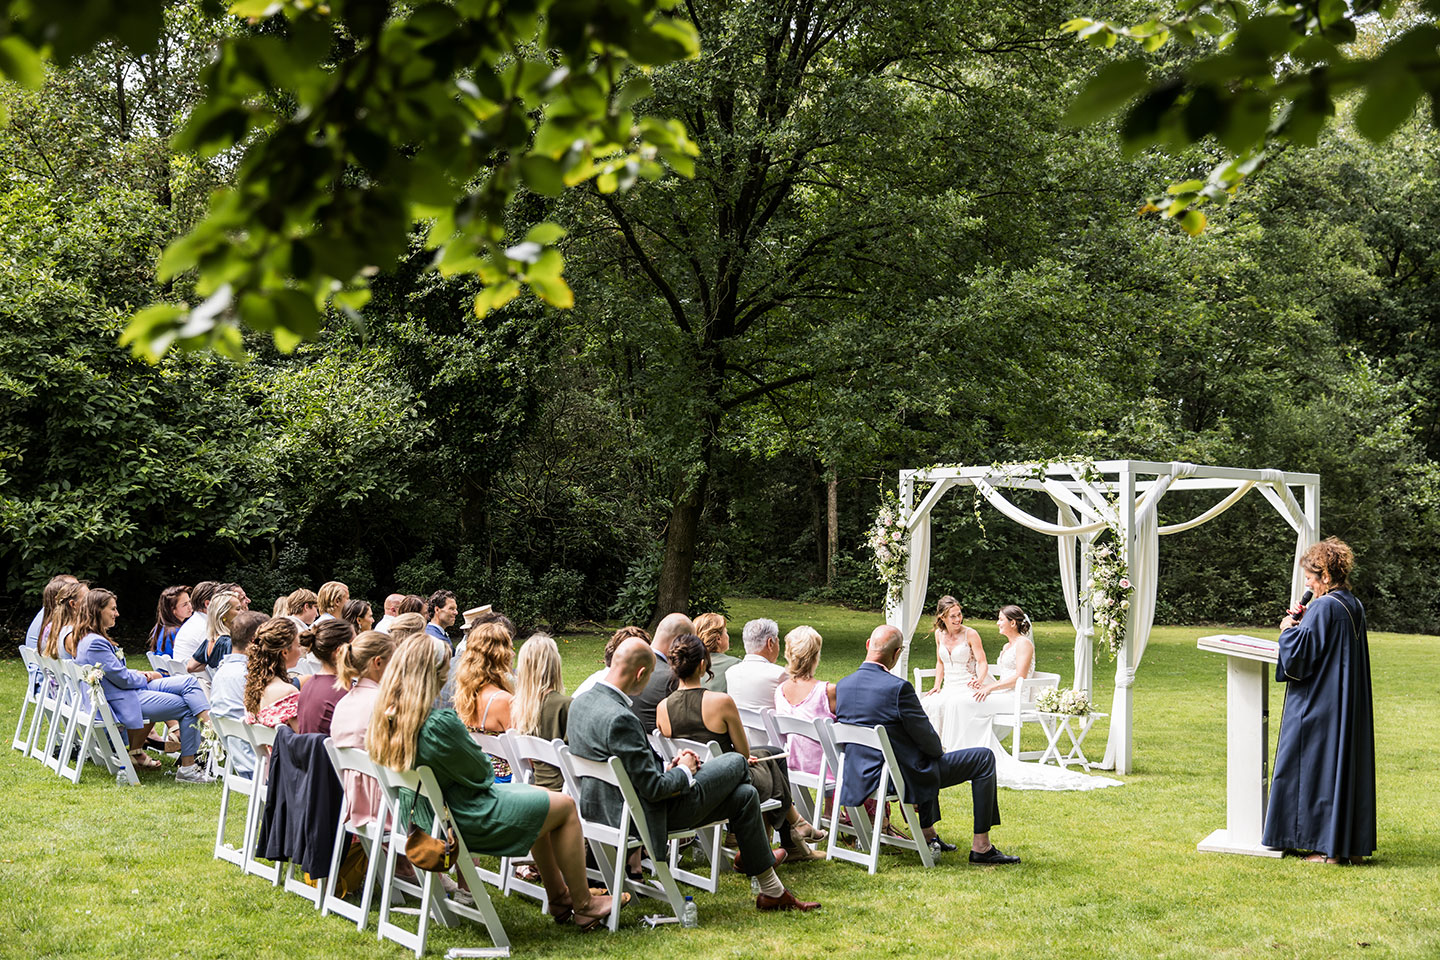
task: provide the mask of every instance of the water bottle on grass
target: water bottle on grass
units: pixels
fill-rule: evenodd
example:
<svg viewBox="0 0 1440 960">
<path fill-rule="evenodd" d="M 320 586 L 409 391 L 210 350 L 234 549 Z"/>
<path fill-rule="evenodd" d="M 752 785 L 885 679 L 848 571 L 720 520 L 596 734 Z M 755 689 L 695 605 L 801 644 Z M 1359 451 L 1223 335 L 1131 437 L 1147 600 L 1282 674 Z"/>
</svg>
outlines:
<svg viewBox="0 0 1440 960">
<path fill-rule="evenodd" d="M 694 901 L 693 896 L 687 895 L 682 909 L 681 918 L 681 923 L 684 928 L 694 928 L 698 927 L 698 908 Z"/>
</svg>

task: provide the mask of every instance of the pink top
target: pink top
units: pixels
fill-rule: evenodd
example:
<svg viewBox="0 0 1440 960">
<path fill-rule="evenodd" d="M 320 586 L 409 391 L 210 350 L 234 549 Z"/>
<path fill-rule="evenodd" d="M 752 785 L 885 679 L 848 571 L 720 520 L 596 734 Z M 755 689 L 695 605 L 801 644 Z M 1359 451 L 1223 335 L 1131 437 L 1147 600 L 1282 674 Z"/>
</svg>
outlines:
<svg viewBox="0 0 1440 960">
<path fill-rule="evenodd" d="M 352 689 L 335 704 L 330 726 L 330 735 L 335 747 L 365 748 L 367 731 L 379 694 L 378 682 L 362 677 Z M 382 808 L 382 796 L 377 782 L 371 777 L 353 770 L 343 772 L 342 781 L 349 806 L 349 819 L 353 828 L 359 828 L 374 822 Z"/>
<path fill-rule="evenodd" d="M 299 690 L 287 695 L 268 706 L 262 707 L 258 715 L 247 715 L 246 721 L 253 724 L 257 724 L 273 728 L 287 723 L 298 715 L 299 703 Z"/>
<path fill-rule="evenodd" d="M 831 709 L 827 693 L 828 685 L 825 681 L 818 681 L 804 700 L 797 704 L 791 704 L 783 694 L 783 684 L 775 690 L 775 708 L 778 716 L 790 716 L 805 720 L 814 720 L 818 718 L 836 718 Z M 812 739 L 791 735 L 788 739 L 787 757 L 789 769 L 805 773 L 819 774 L 823 753 L 820 744 Z M 828 777 L 832 779 L 836 771 L 828 771 Z"/>
</svg>

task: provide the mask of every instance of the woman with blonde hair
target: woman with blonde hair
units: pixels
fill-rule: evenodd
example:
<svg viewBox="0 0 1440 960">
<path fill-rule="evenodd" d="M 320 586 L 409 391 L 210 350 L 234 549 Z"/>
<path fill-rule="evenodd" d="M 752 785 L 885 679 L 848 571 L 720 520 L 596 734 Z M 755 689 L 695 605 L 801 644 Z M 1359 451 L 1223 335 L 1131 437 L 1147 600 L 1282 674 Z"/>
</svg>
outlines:
<svg viewBox="0 0 1440 960">
<path fill-rule="evenodd" d="M 349 690 L 334 706 L 329 733 L 336 747 L 365 748 L 367 732 L 379 692 L 381 681 L 395 652 L 396 642 L 389 634 L 373 630 L 363 632 L 341 647 L 335 656 L 335 683 Z M 381 791 L 374 779 L 354 771 L 345 771 L 342 781 L 349 805 L 349 817 L 352 825 L 363 826 L 376 820 L 382 808 Z"/>
<path fill-rule="evenodd" d="M 319 612 L 316 622 L 323 620 L 341 618 L 344 606 L 350 599 L 348 586 L 342 582 L 336 581 L 329 581 L 322 585 L 317 594 L 317 601 Z"/>
<path fill-rule="evenodd" d="M 503 733 L 511 727 L 514 689 L 511 671 L 514 655 L 511 633 L 500 622 L 487 622 L 475 626 L 467 636 L 463 653 L 458 657 L 453 687 L 453 701 L 456 713 L 471 731 L 492 735 Z M 490 755 L 498 782 L 509 782 L 512 774 L 508 762 L 502 757 Z"/>
<path fill-rule="evenodd" d="M 432 771 L 457 826 L 471 853 L 496 856 L 532 855 L 547 892 L 549 911 L 558 924 L 572 919 L 583 930 L 597 929 L 605 923 L 611 908 L 611 897 L 592 895 L 588 885 L 581 828 L 574 801 L 569 796 L 525 785 L 496 783 L 489 758 L 474 741 L 453 708 L 432 708 L 448 672 L 448 660 L 427 635 L 410 637 L 399 646 L 382 680 L 365 741 L 373 760 L 393 770 L 408 771 L 427 765 Z M 428 829 L 433 815 L 427 803 L 416 803 L 414 815 L 409 815 L 412 798 L 403 790 L 401 806 L 407 818 Z"/>
<path fill-rule="evenodd" d="M 229 593 L 223 593 L 212 599 L 207 609 L 207 641 L 197 648 L 186 668 L 191 673 L 202 673 L 208 668 L 212 670 L 217 668 L 231 649 L 231 632 L 234 616 L 243 610 L 239 596 Z"/>
<path fill-rule="evenodd" d="M 546 634 L 535 634 L 525 641 L 518 654 L 516 670 L 516 688 L 511 706 L 512 730 L 518 733 L 538 737 L 550 741 L 567 738 L 568 714 L 573 699 L 564 693 L 561 658 L 555 640 Z M 557 767 L 536 761 L 533 765 L 535 785 L 553 791 L 563 791 L 563 778 Z"/>
<path fill-rule="evenodd" d="M 817 680 L 815 674 L 821 654 L 823 638 L 812 626 L 801 625 L 788 632 L 783 640 L 788 677 L 775 690 L 775 707 L 777 715 L 794 717 L 808 721 L 823 718 L 836 719 L 837 684 Z M 819 774 L 822 755 L 821 747 L 817 740 L 791 735 L 786 746 L 789 769 L 812 774 Z M 829 771 L 832 779 L 835 771 Z"/>
<path fill-rule="evenodd" d="M 244 700 L 247 722 L 275 727 L 283 723 L 296 730 L 300 689 L 289 679 L 289 670 L 300 661 L 299 632 L 290 618 L 273 618 L 260 626 L 249 649 Z"/>
<path fill-rule="evenodd" d="M 396 615 L 387 628 L 387 632 L 396 640 L 397 644 L 415 634 L 424 632 L 426 621 L 422 613 L 410 612 Z"/>
<path fill-rule="evenodd" d="M 703 684 L 707 690 L 726 692 L 725 674 L 731 666 L 740 662 L 740 658 L 728 654 L 730 643 L 726 619 L 722 614 L 711 612 L 699 615 L 694 621 L 694 632 L 702 641 L 710 657 L 710 675 Z"/>
</svg>

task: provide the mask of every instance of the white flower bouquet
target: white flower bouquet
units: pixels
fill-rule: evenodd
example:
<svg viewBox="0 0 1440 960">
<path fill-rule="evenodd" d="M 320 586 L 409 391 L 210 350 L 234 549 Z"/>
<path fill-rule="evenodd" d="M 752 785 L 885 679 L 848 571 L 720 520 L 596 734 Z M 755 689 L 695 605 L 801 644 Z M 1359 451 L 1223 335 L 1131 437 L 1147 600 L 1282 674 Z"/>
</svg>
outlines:
<svg viewBox="0 0 1440 960">
<path fill-rule="evenodd" d="M 1036 707 L 1040 712 L 1078 716 L 1086 716 L 1092 711 L 1092 705 L 1087 694 L 1078 690 L 1049 688 L 1041 692 L 1036 700 Z"/>
</svg>

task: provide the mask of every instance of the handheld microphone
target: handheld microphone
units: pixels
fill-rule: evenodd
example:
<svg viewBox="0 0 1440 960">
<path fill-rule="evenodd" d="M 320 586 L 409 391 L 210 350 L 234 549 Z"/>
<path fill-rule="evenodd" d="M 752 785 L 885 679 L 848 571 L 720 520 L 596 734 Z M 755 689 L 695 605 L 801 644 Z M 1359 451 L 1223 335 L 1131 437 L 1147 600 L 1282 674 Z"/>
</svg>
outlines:
<svg viewBox="0 0 1440 960">
<path fill-rule="evenodd" d="M 1307 589 L 1302 595 L 1298 603 L 1287 610 L 1287 614 L 1297 620 L 1302 616 L 1308 604 L 1313 597 L 1313 592 Z"/>
</svg>

